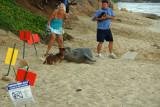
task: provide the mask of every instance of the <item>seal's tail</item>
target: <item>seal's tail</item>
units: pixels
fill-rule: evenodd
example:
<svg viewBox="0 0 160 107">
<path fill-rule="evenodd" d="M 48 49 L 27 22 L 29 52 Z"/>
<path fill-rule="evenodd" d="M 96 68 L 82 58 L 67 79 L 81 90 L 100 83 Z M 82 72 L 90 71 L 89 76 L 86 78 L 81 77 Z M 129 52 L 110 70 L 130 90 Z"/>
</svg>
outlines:
<svg viewBox="0 0 160 107">
<path fill-rule="evenodd" d="M 87 55 L 85 55 L 86 59 L 90 60 L 89 61 L 95 62 L 97 61 L 91 58 Z"/>
</svg>

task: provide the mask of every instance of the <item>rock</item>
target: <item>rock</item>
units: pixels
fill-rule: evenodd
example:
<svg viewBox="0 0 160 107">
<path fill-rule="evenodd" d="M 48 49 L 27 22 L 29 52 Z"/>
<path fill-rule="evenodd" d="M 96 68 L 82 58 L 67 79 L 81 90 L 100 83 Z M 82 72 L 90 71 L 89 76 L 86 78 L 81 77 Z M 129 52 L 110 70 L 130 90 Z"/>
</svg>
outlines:
<svg viewBox="0 0 160 107">
<path fill-rule="evenodd" d="M 7 81 L 11 81 L 12 79 L 8 76 L 4 75 L 2 78 L 2 80 Z"/>
<path fill-rule="evenodd" d="M 22 59 L 24 60 L 20 60 L 19 64 L 22 66 L 29 66 L 29 65 L 26 60 Z"/>
<path fill-rule="evenodd" d="M 128 11 L 126 8 L 121 8 L 121 11 L 129 12 Z"/>
<path fill-rule="evenodd" d="M 156 20 L 159 19 L 160 19 L 160 17 L 158 15 L 154 14 L 143 14 L 144 17 Z"/>
<path fill-rule="evenodd" d="M 119 19 L 115 19 L 120 22 L 123 20 Z"/>
<path fill-rule="evenodd" d="M 157 48 L 158 49 L 160 49 L 160 46 L 157 44 L 153 44 L 155 45 L 151 45 Z"/>
<path fill-rule="evenodd" d="M 138 54 L 137 52 L 128 52 L 124 54 L 121 58 L 122 59 L 130 59 L 134 60 L 135 58 Z"/>
<path fill-rule="evenodd" d="M 82 89 L 78 89 L 76 90 L 77 92 L 82 91 Z"/>
</svg>

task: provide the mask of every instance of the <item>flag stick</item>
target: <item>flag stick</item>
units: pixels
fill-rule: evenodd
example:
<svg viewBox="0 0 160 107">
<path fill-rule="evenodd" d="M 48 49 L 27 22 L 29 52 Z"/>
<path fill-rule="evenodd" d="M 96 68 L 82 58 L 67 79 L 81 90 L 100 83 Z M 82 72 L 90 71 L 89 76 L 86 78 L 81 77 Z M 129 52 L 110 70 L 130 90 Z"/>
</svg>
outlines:
<svg viewBox="0 0 160 107">
<path fill-rule="evenodd" d="M 25 26 L 24 37 L 24 41 L 23 54 L 23 58 L 24 60 L 25 52 L 25 44 L 26 32 L 26 24 L 27 22 L 25 18 Z"/>
<path fill-rule="evenodd" d="M 8 71 L 7 76 L 9 75 L 11 65 L 14 53 L 15 47 L 16 47 L 16 43 L 14 44 L 13 53 L 12 54 L 10 63 Z"/>
<path fill-rule="evenodd" d="M 38 59 L 38 55 L 37 51 L 34 41 L 34 39 L 31 31 L 31 35 L 33 42 L 36 53 Z"/>
<path fill-rule="evenodd" d="M 18 78 L 14 68 L 13 66 L 13 70 L 17 80 L 18 82 Z"/>
<path fill-rule="evenodd" d="M 27 67 L 26 73 L 24 79 L 25 81 L 28 71 L 29 67 Z"/>
<path fill-rule="evenodd" d="M 28 71 L 29 67 L 27 67 L 26 73 L 24 79 L 25 81 Z M 25 106 L 26 107 L 27 107 L 26 103 Z"/>
<path fill-rule="evenodd" d="M 23 58 L 24 60 L 25 52 L 25 42 L 26 30 L 26 18 L 25 21 L 25 25 L 24 38 L 24 43 L 23 54 Z"/>
<path fill-rule="evenodd" d="M 26 32 L 24 32 L 24 42 L 23 53 L 23 58 L 24 60 L 25 52 L 25 36 Z"/>
</svg>

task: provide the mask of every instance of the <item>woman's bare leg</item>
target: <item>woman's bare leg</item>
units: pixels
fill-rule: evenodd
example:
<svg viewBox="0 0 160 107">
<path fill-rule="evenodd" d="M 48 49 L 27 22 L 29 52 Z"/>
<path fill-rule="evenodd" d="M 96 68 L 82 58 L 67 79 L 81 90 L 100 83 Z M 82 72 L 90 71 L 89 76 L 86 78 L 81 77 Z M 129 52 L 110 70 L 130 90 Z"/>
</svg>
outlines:
<svg viewBox="0 0 160 107">
<path fill-rule="evenodd" d="M 58 35 L 58 38 L 59 48 L 64 48 L 63 47 L 63 36 L 62 35 Z M 64 56 L 63 56 L 60 58 L 60 62 L 62 62 L 64 58 Z M 60 53 L 60 49 L 59 50 Z"/>
<path fill-rule="evenodd" d="M 62 35 L 58 35 L 58 38 L 59 48 L 63 48 L 63 36 Z"/>
<path fill-rule="evenodd" d="M 54 33 L 51 34 L 51 39 L 48 45 L 47 51 L 46 54 L 49 54 L 49 52 L 55 41 L 56 37 Z"/>
</svg>

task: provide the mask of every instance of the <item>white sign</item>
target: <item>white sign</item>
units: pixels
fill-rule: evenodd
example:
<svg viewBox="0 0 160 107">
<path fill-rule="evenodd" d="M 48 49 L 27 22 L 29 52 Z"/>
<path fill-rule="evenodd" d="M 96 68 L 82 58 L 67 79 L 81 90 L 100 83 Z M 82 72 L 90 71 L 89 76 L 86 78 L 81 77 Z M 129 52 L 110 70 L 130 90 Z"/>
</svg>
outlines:
<svg viewBox="0 0 160 107">
<path fill-rule="evenodd" d="M 10 97 L 15 106 L 23 105 L 26 104 L 31 103 L 35 103 L 35 101 L 32 94 L 29 83 L 29 81 L 22 81 L 24 82 L 19 82 L 10 84 L 8 85 L 8 89 Z"/>
</svg>

